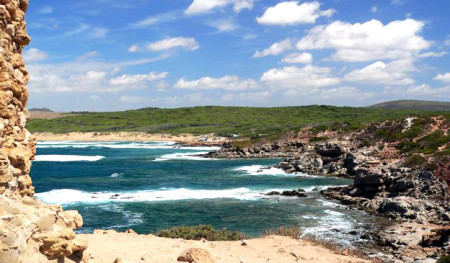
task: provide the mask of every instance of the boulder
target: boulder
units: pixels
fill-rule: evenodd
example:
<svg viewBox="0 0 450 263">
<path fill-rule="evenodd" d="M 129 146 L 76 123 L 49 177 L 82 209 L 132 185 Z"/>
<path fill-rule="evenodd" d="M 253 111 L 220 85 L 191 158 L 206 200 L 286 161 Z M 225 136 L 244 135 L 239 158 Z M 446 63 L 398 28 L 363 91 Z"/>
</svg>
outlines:
<svg viewBox="0 0 450 263">
<path fill-rule="evenodd" d="M 363 169 L 359 169 L 356 173 L 354 180 L 354 185 L 357 187 L 372 186 L 376 187 L 382 185 L 383 183 L 383 175 L 382 175 L 378 173 Z"/>
<path fill-rule="evenodd" d="M 435 229 L 431 231 L 432 232 L 427 233 L 422 236 L 422 240 L 420 241 L 420 245 L 423 247 L 442 247 L 447 242 L 449 242 L 450 234 L 450 227 L 445 227 L 447 228 Z"/>
<path fill-rule="evenodd" d="M 216 263 L 215 259 L 212 256 L 207 250 L 199 248 L 191 248 L 182 252 L 182 253 L 177 259 L 177 261 L 181 262 L 198 263 Z"/>
<path fill-rule="evenodd" d="M 63 220 L 67 226 L 73 229 L 76 229 L 82 227 L 84 222 L 82 217 L 77 210 L 69 210 L 67 211 L 63 211 L 59 213 L 59 215 Z"/>
<path fill-rule="evenodd" d="M 354 175 L 356 173 L 355 169 L 358 165 L 359 164 L 356 159 L 356 158 L 353 154 L 349 153 L 347 153 L 344 159 L 343 166 L 343 167 L 347 168 L 347 170 L 350 175 Z"/>
<path fill-rule="evenodd" d="M 397 218 L 401 217 L 411 219 L 415 219 L 421 214 L 425 214 L 426 212 L 423 205 L 419 200 L 412 198 L 401 196 L 403 197 L 389 198 L 385 198 L 380 205 L 378 209 L 378 212 L 387 216 L 391 218 Z"/>
</svg>

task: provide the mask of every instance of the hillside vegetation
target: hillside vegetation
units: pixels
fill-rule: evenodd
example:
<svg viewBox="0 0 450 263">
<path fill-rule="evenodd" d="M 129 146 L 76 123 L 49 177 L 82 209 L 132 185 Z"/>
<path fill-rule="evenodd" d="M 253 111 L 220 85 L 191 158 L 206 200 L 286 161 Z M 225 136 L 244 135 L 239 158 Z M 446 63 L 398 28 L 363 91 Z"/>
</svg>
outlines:
<svg viewBox="0 0 450 263">
<path fill-rule="evenodd" d="M 214 133 L 220 136 L 228 136 L 232 134 L 238 134 L 242 137 L 265 137 L 278 136 L 286 132 L 297 131 L 306 125 L 337 126 L 354 130 L 362 128 L 364 123 L 370 123 L 382 120 L 399 118 L 415 114 L 432 114 L 428 112 L 413 110 L 390 110 L 371 108 L 360 108 L 325 106 L 312 106 L 268 108 L 234 107 L 224 107 L 212 106 L 170 109 L 149 108 L 117 112 L 88 112 L 70 113 L 74 115 L 51 119 L 32 119 L 28 125 L 28 129 L 33 132 L 51 132 L 56 133 L 79 132 L 112 132 L 121 131 L 176 134 L 185 133 L 191 133 L 196 135 Z"/>
<path fill-rule="evenodd" d="M 390 101 L 377 104 L 371 106 L 369 106 L 373 108 L 388 109 L 394 110 L 403 109 L 413 109 L 417 110 L 436 111 L 450 111 L 450 102 L 433 101 L 415 100 L 399 100 L 395 101 Z"/>
</svg>

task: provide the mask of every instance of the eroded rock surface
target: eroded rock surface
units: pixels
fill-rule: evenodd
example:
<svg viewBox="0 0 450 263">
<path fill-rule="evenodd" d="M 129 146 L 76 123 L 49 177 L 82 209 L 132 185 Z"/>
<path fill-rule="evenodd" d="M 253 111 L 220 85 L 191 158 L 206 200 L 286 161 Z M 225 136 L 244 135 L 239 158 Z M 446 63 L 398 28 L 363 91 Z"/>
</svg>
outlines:
<svg viewBox="0 0 450 263">
<path fill-rule="evenodd" d="M 87 244 L 85 240 L 76 237 L 73 230 L 82 225 L 81 216 L 75 211 L 64 212 L 61 207 L 45 205 L 34 198 L 34 188 L 29 175 L 36 149 L 35 140 L 25 128 L 29 114 L 27 109 L 28 93 L 26 86 L 30 78 L 21 55 L 24 48 L 31 40 L 26 30 L 25 13 L 29 4 L 28 0 L 0 0 L 0 163 L 0 263 L 33 262 L 79 262 Z"/>
<path fill-rule="evenodd" d="M 209 252 L 207 250 L 199 248 L 191 248 L 186 250 L 179 256 L 177 260 L 180 262 L 199 263 L 216 263 L 216 262 Z"/>
</svg>

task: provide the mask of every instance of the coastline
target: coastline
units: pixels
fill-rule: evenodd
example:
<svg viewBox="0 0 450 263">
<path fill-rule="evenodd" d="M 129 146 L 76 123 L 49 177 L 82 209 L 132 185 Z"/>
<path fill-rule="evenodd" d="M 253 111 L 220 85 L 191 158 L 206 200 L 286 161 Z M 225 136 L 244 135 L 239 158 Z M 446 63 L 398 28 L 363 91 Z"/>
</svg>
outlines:
<svg viewBox="0 0 450 263">
<path fill-rule="evenodd" d="M 131 233 L 120 233 L 110 230 L 97 230 L 92 234 L 82 234 L 90 244 L 85 252 L 85 256 L 90 262 L 97 263 L 126 262 L 179 262 L 178 258 L 185 250 L 193 248 L 200 249 L 209 254 L 212 261 L 204 259 L 197 262 L 207 262 L 211 263 L 216 262 L 226 263 L 239 262 L 271 262 L 275 263 L 294 262 L 334 262 L 338 263 L 349 262 L 371 262 L 366 260 L 349 255 L 345 252 L 339 253 L 309 241 L 282 236 L 269 236 L 261 238 L 251 239 L 245 241 L 246 245 L 242 245 L 242 241 L 200 241 L 164 238 L 151 235 L 139 235 Z"/>
<path fill-rule="evenodd" d="M 189 145 L 218 146 L 229 139 L 222 137 L 214 136 L 213 134 L 201 135 L 184 134 L 176 135 L 157 133 L 159 134 L 151 134 L 140 132 L 76 132 L 57 134 L 46 132 L 38 132 L 32 134 L 35 136 L 37 141 L 133 141 L 137 142 L 152 141 L 158 142 L 165 141 L 171 141 L 183 144 Z"/>
</svg>

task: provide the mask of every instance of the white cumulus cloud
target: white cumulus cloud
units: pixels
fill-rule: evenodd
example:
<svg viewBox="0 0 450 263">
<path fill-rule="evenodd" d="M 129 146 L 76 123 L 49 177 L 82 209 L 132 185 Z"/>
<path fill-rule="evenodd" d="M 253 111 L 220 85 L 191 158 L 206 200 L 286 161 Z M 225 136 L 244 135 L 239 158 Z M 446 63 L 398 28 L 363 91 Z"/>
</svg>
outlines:
<svg viewBox="0 0 450 263">
<path fill-rule="evenodd" d="M 289 54 L 282 59 L 282 62 L 287 63 L 297 63 L 308 64 L 312 63 L 313 59 L 313 58 L 312 54 L 305 52 L 301 53 L 293 53 Z"/>
<path fill-rule="evenodd" d="M 410 85 L 416 83 L 413 79 L 408 76 L 408 72 L 415 71 L 412 60 L 406 59 L 408 60 L 400 60 L 391 62 L 386 64 L 385 62 L 378 61 L 365 67 L 361 69 L 354 70 L 349 73 L 345 75 L 344 80 L 350 82 L 354 82 L 370 84 L 402 85 Z"/>
<path fill-rule="evenodd" d="M 334 59 L 342 61 L 365 61 L 385 59 L 395 59 L 409 57 L 422 50 L 430 48 L 431 42 L 418 35 L 424 26 L 423 22 L 412 19 L 405 19 L 407 20 L 394 21 L 385 25 L 377 20 L 373 20 L 363 23 L 358 23 L 352 24 L 339 21 L 334 22 L 328 25 L 317 26 L 310 30 L 308 34 L 297 43 L 297 48 L 301 50 L 316 49 L 335 49 Z"/>
<path fill-rule="evenodd" d="M 429 96 L 442 99 L 443 98 L 450 98 L 450 86 L 443 87 L 439 88 L 431 88 L 429 85 L 423 84 L 422 85 L 411 87 L 406 90 L 406 94 L 412 95 L 415 96 Z"/>
<path fill-rule="evenodd" d="M 185 14 L 189 15 L 193 15 L 205 13 L 210 11 L 216 8 L 223 7 L 230 5 L 232 5 L 235 12 L 239 12 L 244 9 L 252 9 L 254 0 L 194 0 L 189 7 L 185 10 Z"/>
<path fill-rule="evenodd" d="M 133 85 L 142 84 L 146 82 L 150 82 L 163 79 L 167 77 L 170 74 L 167 72 L 158 73 L 156 72 L 151 72 L 148 74 L 143 74 L 127 75 L 127 74 L 114 78 L 112 78 L 109 82 L 110 84 L 114 86 L 125 85 Z"/>
<path fill-rule="evenodd" d="M 318 67 L 310 65 L 307 65 L 302 68 L 296 66 L 292 66 L 286 67 L 279 69 L 272 69 L 264 73 L 261 78 L 261 82 L 265 83 L 274 88 L 302 89 L 314 87 L 322 87 L 334 85 L 339 83 L 341 81 L 337 78 L 331 76 L 332 69 L 327 67 Z"/>
<path fill-rule="evenodd" d="M 220 32 L 228 32 L 236 30 L 239 26 L 231 20 L 218 20 L 214 21 L 211 21 L 207 24 L 210 26 L 216 29 Z"/>
<path fill-rule="evenodd" d="M 286 40 L 281 41 L 273 44 L 268 48 L 262 51 L 256 51 L 254 55 L 253 54 L 253 58 L 265 57 L 266 56 L 273 55 L 277 55 L 282 53 L 288 50 L 292 49 L 292 42 L 290 39 L 286 39 Z"/>
<path fill-rule="evenodd" d="M 196 50 L 200 47 L 197 41 L 193 38 L 180 37 L 176 37 L 174 38 L 167 38 L 147 45 L 147 49 L 151 51 L 162 51 L 177 48 L 182 48 L 182 49 L 191 51 Z"/>
<path fill-rule="evenodd" d="M 220 78 L 213 78 L 208 76 L 195 80 L 190 81 L 182 78 L 174 85 L 175 90 L 176 89 L 202 90 L 240 90 L 255 89 L 259 87 L 258 82 L 252 79 L 242 79 L 236 76 L 230 75 L 225 76 Z"/>
<path fill-rule="evenodd" d="M 319 17 L 323 16 L 327 17 L 331 17 L 336 10 L 330 9 L 324 11 L 320 10 L 320 3 L 316 1 L 312 2 L 307 2 L 300 4 L 299 1 L 287 1 L 285 2 L 281 2 L 272 7 L 269 7 L 262 16 L 257 18 L 257 22 L 261 24 L 270 25 L 290 25 L 303 24 L 314 23 Z"/>
<path fill-rule="evenodd" d="M 434 78 L 432 79 L 437 80 L 444 82 L 445 83 L 450 83 L 450 72 L 443 74 L 439 74 Z"/>
<path fill-rule="evenodd" d="M 48 56 L 48 54 L 44 51 L 42 51 L 36 48 L 32 48 L 27 50 L 23 52 L 23 58 L 26 63 L 31 63 L 40 61 L 45 60 Z"/>
</svg>

